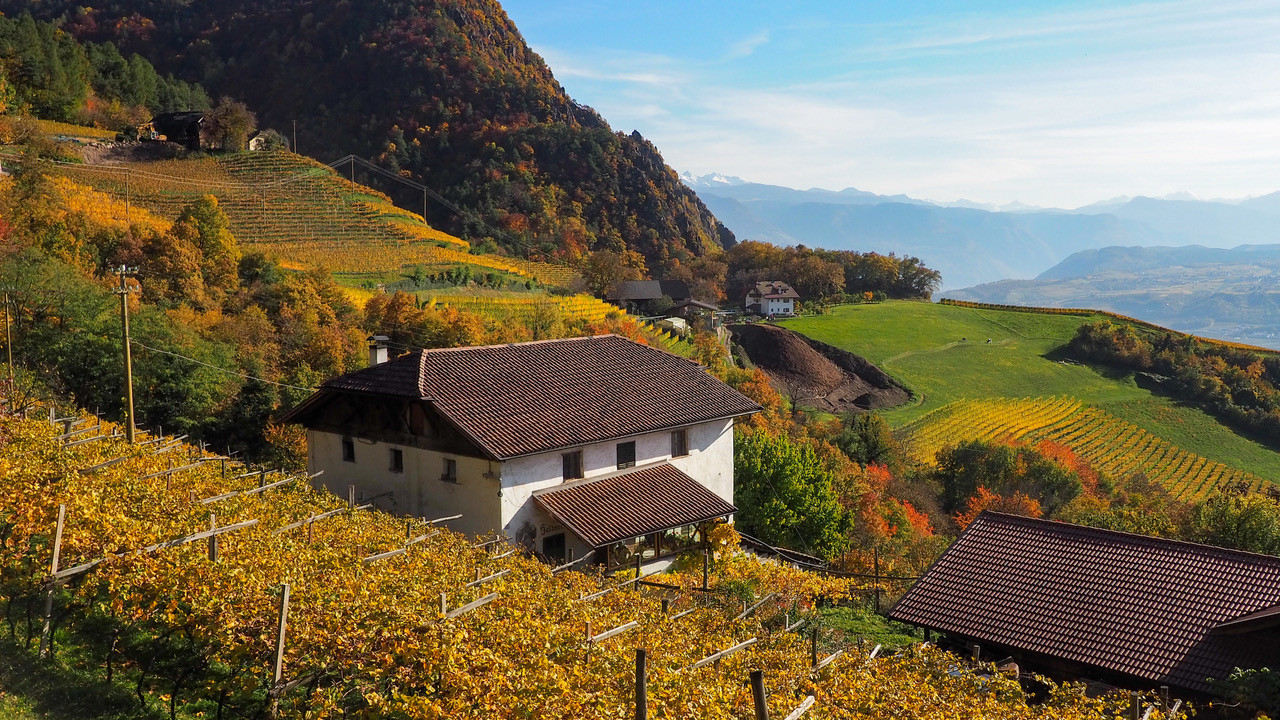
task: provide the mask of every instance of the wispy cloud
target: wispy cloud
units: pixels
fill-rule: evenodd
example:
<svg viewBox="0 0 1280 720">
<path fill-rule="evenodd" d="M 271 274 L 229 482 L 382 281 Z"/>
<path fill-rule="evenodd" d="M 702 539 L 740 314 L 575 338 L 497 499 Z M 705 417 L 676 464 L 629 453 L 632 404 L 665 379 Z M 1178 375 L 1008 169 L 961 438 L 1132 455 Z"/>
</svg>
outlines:
<svg viewBox="0 0 1280 720">
<path fill-rule="evenodd" d="M 740 39 L 720 57 L 624 53 L 609 51 L 544 52 L 558 77 L 618 128 L 639 128 L 677 169 L 702 173 L 714 171 L 794 187 L 856 187 L 888 194 L 1073 206 L 1116 195 L 1162 195 L 1185 189 L 1205 198 L 1256 195 L 1280 188 L 1280 56 L 1273 39 L 1280 35 L 1280 6 L 1272 0 L 1178 0 L 1079 10 L 1001 15 L 972 14 L 830 30 L 817 25 L 775 28 Z M 777 69 L 807 59 L 808 67 L 788 74 Z"/>
<path fill-rule="evenodd" d="M 768 30 L 762 30 L 732 44 L 727 52 L 724 56 L 723 60 L 731 60 L 743 58 L 750 56 L 759 48 L 769 42 L 770 38 L 770 34 Z"/>
</svg>

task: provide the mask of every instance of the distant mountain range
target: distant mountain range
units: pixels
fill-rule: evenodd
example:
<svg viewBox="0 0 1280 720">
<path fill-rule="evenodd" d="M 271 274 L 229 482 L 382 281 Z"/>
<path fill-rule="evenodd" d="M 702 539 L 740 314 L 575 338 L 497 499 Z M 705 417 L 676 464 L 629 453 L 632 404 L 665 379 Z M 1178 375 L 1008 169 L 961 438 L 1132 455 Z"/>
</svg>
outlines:
<svg viewBox="0 0 1280 720">
<path fill-rule="evenodd" d="M 1246 245 L 1230 249 L 1195 246 L 1173 247 L 1113 247 L 1077 252 L 1032 280 L 1006 280 L 942 293 L 946 297 L 984 302 L 1051 307 L 1084 307 L 1110 310 L 1194 334 L 1280 349 L 1280 245 Z"/>
<path fill-rule="evenodd" d="M 899 195 L 886 196 L 850 188 L 838 191 L 818 189 L 800 190 L 751 182 L 718 174 L 696 177 L 686 173 L 680 177 L 737 237 L 787 244 L 914 255 L 943 274 L 943 289 L 953 289 L 1011 278 L 1032 278 L 1077 252 L 1114 246 L 1178 246 L 1196 244 L 1215 249 L 1280 242 L 1280 192 L 1243 201 L 1203 201 L 1185 196 L 1120 198 L 1070 210 L 1032 207 L 1018 203 L 998 207 L 961 200 L 946 204 Z"/>
</svg>

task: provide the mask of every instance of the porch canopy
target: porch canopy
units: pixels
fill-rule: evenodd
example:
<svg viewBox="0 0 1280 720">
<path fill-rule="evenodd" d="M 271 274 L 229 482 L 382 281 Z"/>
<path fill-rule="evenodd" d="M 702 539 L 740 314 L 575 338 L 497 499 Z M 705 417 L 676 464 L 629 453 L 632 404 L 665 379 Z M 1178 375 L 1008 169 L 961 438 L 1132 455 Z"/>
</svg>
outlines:
<svg viewBox="0 0 1280 720">
<path fill-rule="evenodd" d="M 736 508 L 670 464 L 660 463 L 620 474 L 574 482 L 534 493 L 535 502 L 590 546 L 598 548 L 652 533 L 707 521 L 734 513 Z"/>
</svg>

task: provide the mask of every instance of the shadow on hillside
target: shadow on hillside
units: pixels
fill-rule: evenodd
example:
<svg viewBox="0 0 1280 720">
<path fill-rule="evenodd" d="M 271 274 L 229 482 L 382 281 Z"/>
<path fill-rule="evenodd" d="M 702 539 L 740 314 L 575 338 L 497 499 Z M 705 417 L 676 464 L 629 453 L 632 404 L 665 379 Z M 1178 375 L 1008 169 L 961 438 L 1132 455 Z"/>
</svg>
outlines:
<svg viewBox="0 0 1280 720">
<path fill-rule="evenodd" d="M 151 709 L 140 707 L 137 699 L 121 684 L 106 682 L 98 675 L 96 665 L 90 664 L 86 667 L 72 667 L 78 664 L 65 655 L 75 652 L 75 648 L 59 648 L 60 656 L 50 661 L 40 661 L 33 652 L 25 649 L 5 636 L 0 641 L 0 690 L 30 705 L 39 717 L 58 720 L 158 720 L 163 716 Z"/>
</svg>

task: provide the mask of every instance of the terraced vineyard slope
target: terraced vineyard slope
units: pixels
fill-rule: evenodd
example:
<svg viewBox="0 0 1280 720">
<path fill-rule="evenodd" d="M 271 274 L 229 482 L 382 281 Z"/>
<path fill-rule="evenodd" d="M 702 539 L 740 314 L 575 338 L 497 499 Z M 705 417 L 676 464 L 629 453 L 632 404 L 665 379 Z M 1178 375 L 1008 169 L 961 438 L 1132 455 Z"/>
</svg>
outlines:
<svg viewBox="0 0 1280 720">
<path fill-rule="evenodd" d="M 282 151 L 244 153 L 214 158 L 95 164 L 63 164 L 65 175 L 104 194 L 141 206 L 162 217 L 173 218 L 198 195 L 214 194 L 230 221 L 232 231 L 243 245 L 269 251 L 294 270 L 323 266 L 337 273 L 356 274 L 396 273 L 406 266 L 422 266 L 426 271 L 470 265 L 482 270 L 533 279 L 545 285 L 567 285 L 575 273 L 563 266 L 468 252 L 469 242 L 432 228 L 420 215 L 395 206 L 387 195 L 343 178 L 331 168 L 305 157 Z"/>
<path fill-rule="evenodd" d="M 1255 490 L 1268 482 L 1258 475 L 1234 468 L 1185 450 L 1133 424 L 1117 418 L 1098 408 L 1086 407 L 1073 398 L 1037 398 L 1033 399 L 995 399 L 960 401 L 933 412 L 898 431 L 913 455 L 919 461 L 929 463 L 943 447 L 971 440 L 993 441 L 1006 438 L 1034 442 L 1049 440 L 1064 445 L 1114 479 L 1141 473 L 1165 486 L 1177 499 L 1188 500 L 1199 498 L 1226 484 L 1243 484 Z"/>
<path fill-rule="evenodd" d="M 928 647 L 892 656 L 869 657 L 866 648 L 823 634 L 821 653 L 845 649 L 821 669 L 812 668 L 808 638 L 785 625 L 819 598 L 847 598 L 851 581 L 819 576 L 726 552 L 716 565 L 712 592 L 693 592 L 701 576 L 666 573 L 663 588 L 578 572 L 557 572 L 523 552 L 458 535 L 424 521 L 394 518 L 313 489 L 305 477 L 247 472 L 170 438 L 150 438 L 135 447 L 124 444 L 115 426 L 73 417 L 68 435 L 62 423 L 0 415 L 0 473 L 7 481 L 0 508 L 8 522 L 0 565 L 7 579 L 1 590 L 9 604 L 42 603 L 53 571 L 54 653 L 68 640 L 90 644 L 87 666 L 135 684 L 138 698 L 191 712 L 292 717 L 363 715 L 410 718 L 615 718 L 631 716 L 635 648 L 647 650 L 649 707 L 653 717 L 742 718 L 751 711 L 748 670 L 763 669 L 771 713 L 783 718 L 812 694 L 819 699 L 809 718 L 1051 718 L 1091 720 L 1113 717 L 1121 708 L 1067 693 L 1051 705 L 1029 706 L 1013 680 L 954 671 L 963 661 Z M 761 603 L 746 612 L 734 589 L 759 592 Z M 288 584 L 287 634 L 277 631 L 284 583 Z M 59 528 L 61 564 L 49 571 L 55 526 Z M 41 617 L 29 613 L 23 630 L 41 636 Z M 706 658 L 732 647 L 718 663 Z"/>
</svg>

